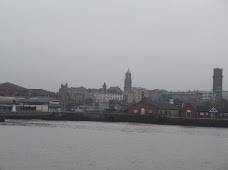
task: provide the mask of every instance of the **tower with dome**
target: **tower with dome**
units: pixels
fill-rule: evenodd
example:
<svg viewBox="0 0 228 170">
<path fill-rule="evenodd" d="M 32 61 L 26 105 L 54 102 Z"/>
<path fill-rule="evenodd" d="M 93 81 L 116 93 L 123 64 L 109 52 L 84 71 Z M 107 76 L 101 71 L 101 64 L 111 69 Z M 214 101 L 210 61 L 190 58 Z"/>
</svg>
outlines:
<svg viewBox="0 0 228 170">
<path fill-rule="evenodd" d="M 124 92 L 131 92 L 132 90 L 132 84 L 131 73 L 129 69 L 128 69 L 125 75 L 124 86 Z"/>
<path fill-rule="evenodd" d="M 131 73 L 129 69 L 129 67 L 125 75 L 124 86 L 124 99 L 127 103 L 131 103 L 132 101 L 132 82 Z"/>
</svg>

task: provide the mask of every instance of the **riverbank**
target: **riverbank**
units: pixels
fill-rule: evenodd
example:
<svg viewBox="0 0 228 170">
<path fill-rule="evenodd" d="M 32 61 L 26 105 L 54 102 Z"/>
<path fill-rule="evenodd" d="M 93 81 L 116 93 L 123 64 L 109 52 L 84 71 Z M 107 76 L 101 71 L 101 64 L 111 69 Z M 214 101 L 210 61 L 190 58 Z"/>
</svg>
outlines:
<svg viewBox="0 0 228 170">
<path fill-rule="evenodd" d="M 162 125 L 171 125 L 190 126 L 209 127 L 228 127 L 228 119 L 208 119 L 204 118 L 204 119 L 195 118 L 191 118 L 173 117 L 155 117 L 147 115 L 130 115 L 125 114 L 121 115 L 107 115 L 103 116 L 104 121 L 111 122 L 125 122 L 144 123 Z"/>
<path fill-rule="evenodd" d="M 204 118 L 204 119 L 195 118 L 169 117 L 163 117 L 147 115 L 131 115 L 124 113 L 99 113 L 101 112 L 93 113 L 81 113 L 67 112 L 64 112 L 60 113 L 39 113 L 33 114 L 35 113 L 27 114 L 29 113 L 23 114 L 13 113 L 2 115 L 2 119 L 0 116 L 0 120 L 4 121 L 4 119 L 37 119 L 51 121 L 90 121 L 111 122 L 125 122 L 144 123 L 162 125 L 172 125 L 191 126 L 212 127 L 228 127 L 228 119 L 208 119 Z"/>
</svg>

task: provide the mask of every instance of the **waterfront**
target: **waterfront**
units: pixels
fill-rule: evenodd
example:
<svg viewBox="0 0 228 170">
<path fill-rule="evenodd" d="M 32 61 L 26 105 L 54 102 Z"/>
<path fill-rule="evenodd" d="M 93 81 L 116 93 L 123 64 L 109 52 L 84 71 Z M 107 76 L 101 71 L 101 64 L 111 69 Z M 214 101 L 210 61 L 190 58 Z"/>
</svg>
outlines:
<svg viewBox="0 0 228 170">
<path fill-rule="evenodd" d="M 224 170 L 228 169 L 228 133 L 227 129 L 221 128 L 185 127 L 179 126 L 169 126 L 146 124 L 120 123 L 86 122 L 50 121 L 28 120 L 7 120 L 4 122 L 0 123 L 0 170 L 7 170 L 71 170 L 75 169 L 90 170 L 111 170 L 115 169 L 132 170 L 136 169 L 175 170 L 190 170 L 194 169 L 207 170 Z"/>
</svg>

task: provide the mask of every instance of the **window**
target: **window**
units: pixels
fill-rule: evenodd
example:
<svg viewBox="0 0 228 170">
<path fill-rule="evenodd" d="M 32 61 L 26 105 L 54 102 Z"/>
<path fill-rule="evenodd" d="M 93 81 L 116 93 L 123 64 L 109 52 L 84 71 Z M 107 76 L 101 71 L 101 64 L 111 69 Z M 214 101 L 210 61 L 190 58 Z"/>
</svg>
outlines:
<svg viewBox="0 0 228 170">
<path fill-rule="evenodd" d="M 153 110 L 148 110 L 148 113 L 153 113 Z"/>
<path fill-rule="evenodd" d="M 138 113 L 138 110 L 134 110 L 134 113 Z"/>
<path fill-rule="evenodd" d="M 204 116 L 204 112 L 200 112 L 200 116 Z"/>
</svg>

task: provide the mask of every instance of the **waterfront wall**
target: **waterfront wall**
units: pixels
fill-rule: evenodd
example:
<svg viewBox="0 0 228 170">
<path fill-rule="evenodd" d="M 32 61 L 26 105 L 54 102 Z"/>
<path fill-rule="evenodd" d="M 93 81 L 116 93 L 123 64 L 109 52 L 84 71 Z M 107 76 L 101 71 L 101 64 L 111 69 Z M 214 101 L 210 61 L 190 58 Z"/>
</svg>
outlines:
<svg viewBox="0 0 228 170">
<path fill-rule="evenodd" d="M 0 122 L 4 122 L 5 120 L 5 119 L 4 115 L 0 115 Z"/>
<path fill-rule="evenodd" d="M 189 126 L 193 126 L 212 127 L 228 127 L 228 119 L 208 119 L 190 118 L 172 117 L 156 117 L 145 115 L 115 115 L 117 116 L 112 115 L 108 115 L 104 117 L 105 121 L 120 122 L 127 122 L 142 123 L 146 123 L 162 125 L 174 125 Z"/>
<path fill-rule="evenodd" d="M 192 126 L 213 127 L 228 127 L 228 119 L 206 119 L 192 118 L 170 117 L 163 117 L 148 115 L 131 115 L 124 113 L 99 113 L 101 112 L 93 113 L 81 113 L 67 112 L 64 112 L 60 113 L 39 113 L 33 114 L 35 113 L 27 114 L 29 113 L 24 114 L 12 113 L 6 114 L 4 115 L 0 114 L 0 121 L 4 121 L 4 119 L 34 119 L 47 120 L 68 121 L 93 121 L 114 122 L 127 122 L 142 123 L 146 123 L 162 125 L 173 125 Z"/>
</svg>

